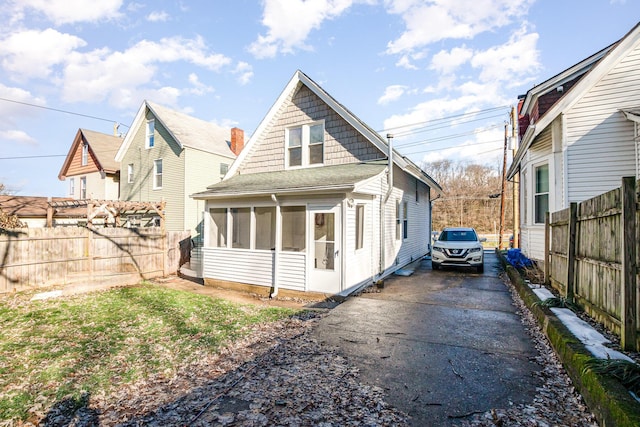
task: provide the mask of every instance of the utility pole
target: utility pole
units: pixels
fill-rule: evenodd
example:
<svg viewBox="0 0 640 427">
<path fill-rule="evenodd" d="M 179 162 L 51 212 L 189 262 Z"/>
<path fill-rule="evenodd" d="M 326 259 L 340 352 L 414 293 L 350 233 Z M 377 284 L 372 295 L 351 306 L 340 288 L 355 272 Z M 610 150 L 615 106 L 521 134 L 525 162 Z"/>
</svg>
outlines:
<svg viewBox="0 0 640 427">
<path fill-rule="evenodd" d="M 500 219 L 498 246 L 499 250 L 503 249 L 503 239 L 505 220 L 506 184 L 506 169 L 507 159 L 508 137 L 508 123 L 505 123 L 504 132 L 504 142 L 502 174 L 501 196 Z"/>
<path fill-rule="evenodd" d="M 519 224 L 520 218 L 519 193 L 519 173 L 514 175 L 512 188 L 513 188 L 513 248 L 519 248 L 519 235 L 520 229 Z M 515 155 L 516 155 L 519 143 L 517 133 L 517 115 L 516 108 L 512 106 L 511 114 L 512 128 L 512 163 L 515 159 Z"/>
</svg>

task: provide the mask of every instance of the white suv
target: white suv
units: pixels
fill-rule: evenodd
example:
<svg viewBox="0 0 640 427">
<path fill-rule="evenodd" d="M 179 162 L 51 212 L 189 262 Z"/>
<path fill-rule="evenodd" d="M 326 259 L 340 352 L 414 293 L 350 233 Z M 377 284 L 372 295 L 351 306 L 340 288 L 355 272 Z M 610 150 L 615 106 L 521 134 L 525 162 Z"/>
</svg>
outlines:
<svg viewBox="0 0 640 427">
<path fill-rule="evenodd" d="M 475 267 L 478 273 L 484 272 L 484 252 L 481 242 L 487 239 L 479 239 L 475 229 L 471 228 L 455 227 L 457 228 L 444 228 L 437 240 L 433 243 L 432 258 L 432 269 L 437 270 L 442 266 L 466 266 Z"/>
</svg>

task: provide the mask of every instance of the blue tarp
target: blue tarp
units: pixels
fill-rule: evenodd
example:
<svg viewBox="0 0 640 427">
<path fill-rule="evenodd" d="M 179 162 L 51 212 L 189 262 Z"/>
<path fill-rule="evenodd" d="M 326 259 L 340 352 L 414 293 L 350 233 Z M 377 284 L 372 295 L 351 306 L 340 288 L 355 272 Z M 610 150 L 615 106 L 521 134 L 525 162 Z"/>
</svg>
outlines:
<svg viewBox="0 0 640 427">
<path fill-rule="evenodd" d="M 533 262 L 521 253 L 521 250 L 518 248 L 513 248 L 507 250 L 506 260 L 513 266 L 517 268 L 525 267 L 529 267 L 533 265 Z"/>
</svg>

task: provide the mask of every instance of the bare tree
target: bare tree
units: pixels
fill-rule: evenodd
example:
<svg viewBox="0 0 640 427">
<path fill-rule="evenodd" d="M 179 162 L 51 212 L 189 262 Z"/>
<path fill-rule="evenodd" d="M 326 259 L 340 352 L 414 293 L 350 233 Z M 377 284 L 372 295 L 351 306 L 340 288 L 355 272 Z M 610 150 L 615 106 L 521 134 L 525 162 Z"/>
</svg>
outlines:
<svg viewBox="0 0 640 427">
<path fill-rule="evenodd" d="M 447 226 L 469 226 L 474 227 L 481 233 L 497 233 L 499 227 L 500 209 L 501 176 L 499 168 L 495 169 L 487 165 L 473 164 L 443 160 L 436 162 L 423 164 L 423 168 L 443 187 L 443 196 L 434 200 L 432 213 L 433 229 L 438 231 Z M 507 203 L 505 215 L 505 230 L 512 230 L 512 208 L 511 203 Z M 511 200 L 511 183 L 507 183 L 507 200 Z"/>
</svg>

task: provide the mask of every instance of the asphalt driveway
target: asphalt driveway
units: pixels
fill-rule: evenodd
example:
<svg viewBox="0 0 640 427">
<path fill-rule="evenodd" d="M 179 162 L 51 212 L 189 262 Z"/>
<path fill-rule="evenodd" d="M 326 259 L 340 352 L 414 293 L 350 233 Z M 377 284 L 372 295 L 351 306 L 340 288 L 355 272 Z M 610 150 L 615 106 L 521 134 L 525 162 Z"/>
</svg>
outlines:
<svg viewBox="0 0 640 427">
<path fill-rule="evenodd" d="M 385 389 L 388 402 L 411 416 L 414 426 L 444 426 L 457 424 L 475 414 L 494 408 L 507 408 L 513 404 L 531 402 L 540 381 L 532 374 L 542 368 L 532 360 L 537 353 L 516 312 L 508 289 L 499 277 L 500 268 L 494 252 L 486 252 L 485 272 L 480 275 L 469 269 L 444 269 L 432 272 L 429 260 L 421 260 L 412 276 L 394 276 L 387 279 L 380 293 L 366 293 L 349 299 L 334 309 L 321 322 L 315 333 L 318 340 L 337 347 L 354 364 L 360 368 L 362 381 Z"/>
</svg>

